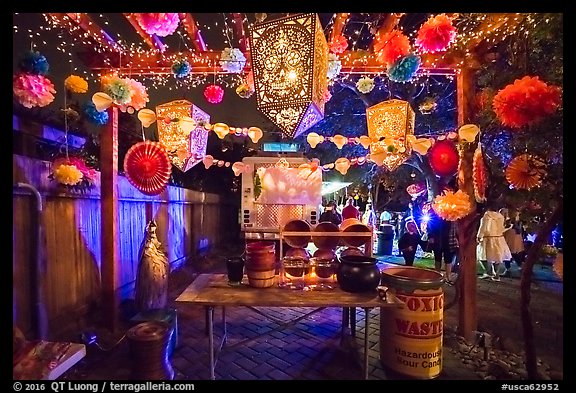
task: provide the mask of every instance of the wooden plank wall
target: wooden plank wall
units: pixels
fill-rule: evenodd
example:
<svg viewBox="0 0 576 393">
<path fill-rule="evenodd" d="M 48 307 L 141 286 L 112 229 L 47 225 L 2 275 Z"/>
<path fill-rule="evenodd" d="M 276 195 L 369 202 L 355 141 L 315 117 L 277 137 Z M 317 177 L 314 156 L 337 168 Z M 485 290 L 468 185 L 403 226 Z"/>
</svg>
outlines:
<svg viewBox="0 0 576 393">
<path fill-rule="evenodd" d="M 45 291 L 45 305 L 49 323 L 49 335 L 53 336 L 73 323 L 82 324 L 83 319 L 100 300 L 100 211 L 99 184 L 84 194 L 65 192 L 47 177 L 50 172 L 50 163 L 13 154 L 13 181 L 31 184 L 40 191 L 43 201 L 43 209 L 41 219 L 44 235 L 43 258 L 45 265 L 44 283 Z M 210 247 L 227 240 L 223 238 L 225 231 L 236 221 L 235 206 L 216 195 L 175 187 L 170 187 L 158 196 L 147 196 L 134 189 L 124 177 L 119 177 L 119 183 L 120 267 L 121 277 L 119 291 L 122 300 L 132 298 L 138 263 L 138 255 L 147 221 L 146 208 L 158 224 L 157 235 L 165 248 L 173 270 L 198 253 L 204 245 Z M 35 213 L 35 201 L 27 190 L 15 188 L 13 195 L 13 322 L 25 332 L 32 332 L 30 321 L 31 306 L 30 269 L 33 260 L 31 243 L 35 229 L 31 227 L 31 215 Z"/>
</svg>

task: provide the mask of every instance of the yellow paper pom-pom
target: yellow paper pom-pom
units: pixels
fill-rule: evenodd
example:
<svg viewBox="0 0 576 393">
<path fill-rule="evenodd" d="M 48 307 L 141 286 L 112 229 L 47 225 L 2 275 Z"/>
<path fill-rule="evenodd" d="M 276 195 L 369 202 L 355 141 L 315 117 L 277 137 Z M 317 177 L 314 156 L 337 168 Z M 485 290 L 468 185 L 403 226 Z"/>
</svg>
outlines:
<svg viewBox="0 0 576 393">
<path fill-rule="evenodd" d="M 84 79 L 81 77 L 75 75 L 71 75 L 65 79 L 65 88 L 70 91 L 74 93 L 86 93 L 88 90 L 88 82 Z"/>
<path fill-rule="evenodd" d="M 445 191 L 443 195 L 436 196 L 433 202 L 432 207 L 438 216 L 447 221 L 455 221 L 468 215 L 472 209 L 472 205 L 469 195 L 459 190 L 457 192 Z"/>
<path fill-rule="evenodd" d="M 83 176 L 82 172 L 74 165 L 60 164 L 54 171 L 54 177 L 59 183 L 70 186 L 74 186 L 78 184 L 82 180 Z"/>
</svg>

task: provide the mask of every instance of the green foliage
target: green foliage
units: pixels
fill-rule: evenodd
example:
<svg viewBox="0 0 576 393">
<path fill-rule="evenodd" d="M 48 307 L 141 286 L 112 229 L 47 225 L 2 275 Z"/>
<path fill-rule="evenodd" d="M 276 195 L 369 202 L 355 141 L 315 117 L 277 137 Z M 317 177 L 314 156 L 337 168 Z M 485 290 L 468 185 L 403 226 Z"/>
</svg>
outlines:
<svg viewBox="0 0 576 393">
<path fill-rule="evenodd" d="M 489 199 L 496 199 L 503 203 L 520 209 L 522 216 L 529 224 L 528 230 L 538 225 L 544 217 L 550 214 L 563 194 L 563 111 L 560 107 L 556 113 L 531 126 L 520 129 L 512 129 L 504 126 L 498 121 L 492 108 L 492 97 L 502 88 L 525 76 L 537 76 L 547 84 L 562 87 L 563 65 L 563 14 L 532 14 L 533 19 L 531 24 L 525 23 L 520 33 L 507 38 L 501 43 L 489 50 L 496 55 L 496 62 L 485 62 L 476 75 L 477 91 L 486 98 L 480 104 L 474 122 L 479 125 L 482 131 L 481 139 L 491 174 Z M 519 190 L 510 188 L 504 173 L 506 167 L 512 158 L 525 153 L 532 154 L 544 159 L 547 164 L 547 173 L 540 186 L 529 190 Z"/>
</svg>

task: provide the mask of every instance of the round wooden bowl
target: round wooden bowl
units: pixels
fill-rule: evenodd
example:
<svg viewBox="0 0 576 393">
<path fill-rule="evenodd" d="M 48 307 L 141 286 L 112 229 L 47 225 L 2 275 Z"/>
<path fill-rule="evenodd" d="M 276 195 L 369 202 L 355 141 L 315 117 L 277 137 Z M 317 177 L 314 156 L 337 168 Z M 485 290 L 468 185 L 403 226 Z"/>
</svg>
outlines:
<svg viewBox="0 0 576 393">
<path fill-rule="evenodd" d="M 291 220 L 284 225 L 283 232 L 310 232 L 311 228 L 307 222 L 303 220 Z M 296 248 L 302 248 L 307 246 L 311 239 L 310 235 L 306 236 L 296 236 L 284 235 L 284 241 L 290 246 Z"/>
<path fill-rule="evenodd" d="M 322 222 L 317 224 L 312 233 L 312 240 L 316 247 L 320 249 L 335 249 L 340 242 L 340 236 L 324 236 L 318 233 L 326 232 L 337 233 L 340 231 L 337 225 L 330 222 Z"/>
</svg>

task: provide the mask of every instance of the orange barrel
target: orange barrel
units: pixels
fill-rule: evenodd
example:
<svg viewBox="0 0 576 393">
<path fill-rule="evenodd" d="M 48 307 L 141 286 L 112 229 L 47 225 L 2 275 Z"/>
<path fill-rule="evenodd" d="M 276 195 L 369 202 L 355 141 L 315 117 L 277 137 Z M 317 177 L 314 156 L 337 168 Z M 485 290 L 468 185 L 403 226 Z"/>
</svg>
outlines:
<svg viewBox="0 0 576 393">
<path fill-rule="evenodd" d="M 246 244 L 245 270 L 248 280 L 248 284 L 253 287 L 264 288 L 273 286 L 275 282 L 276 262 L 275 244 L 272 242 L 252 242 Z"/>
<path fill-rule="evenodd" d="M 312 240 L 315 246 L 319 249 L 335 249 L 340 242 L 340 236 L 335 234 L 339 233 L 339 227 L 335 224 L 331 222 L 325 221 L 327 222 L 321 222 L 313 229 L 312 234 Z M 335 235 L 324 235 L 320 234 L 321 232 L 334 233 Z"/>
<path fill-rule="evenodd" d="M 382 270 L 381 285 L 388 287 L 390 292 L 404 303 L 404 307 L 392 308 L 380 308 L 380 357 L 382 365 L 387 368 L 403 375 L 418 379 L 432 379 L 437 377 L 442 370 L 443 322 L 444 297 L 442 283 L 442 274 L 434 270 L 405 266 L 386 268 Z"/>
<path fill-rule="evenodd" d="M 135 380 L 174 380 L 174 371 L 168 357 L 168 350 L 172 331 L 172 327 L 167 323 L 159 321 L 142 322 L 129 329 L 126 334 L 129 344 L 131 357 L 132 373 L 131 378 Z"/>
<path fill-rule="evenodd" d="M 305 220 L 292 220 L 286 223 L 283 228 L 283 232 L 310 232 L 311 228 L 309 224 Z M 304 236 L 296 236 L 284 235 L 284 241 L 290 246 L 296 248 L 304 248 L 307 246 L 311 239 L 310 235 Z"/>
<path fill-rule="evenodd" d="M 369 227 L 358 220 L 353 218 L 349 218 L 344 220 L 340 225 L 340 230 L 342 233 L 342 243 L 347 246 L 352 247 L 358 247 L 370 242 L 372 231 Z M 346 236 L 346 232 L 352 232 L 357 233 L 366 232 L 368 236 Z"/>
</svg>

